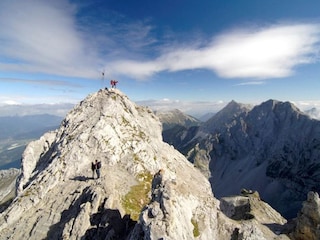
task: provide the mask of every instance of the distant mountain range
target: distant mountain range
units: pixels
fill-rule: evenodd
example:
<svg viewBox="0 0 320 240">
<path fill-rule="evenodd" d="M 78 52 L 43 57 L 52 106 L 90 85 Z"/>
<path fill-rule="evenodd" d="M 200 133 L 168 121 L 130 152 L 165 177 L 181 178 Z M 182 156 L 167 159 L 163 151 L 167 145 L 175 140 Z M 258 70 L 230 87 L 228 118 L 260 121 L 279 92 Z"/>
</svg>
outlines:
<svg viewBox="0 0 320 240">
<path fill-rule="evenodd" d="M 286 217 L 294 217 L 301 206 L 302 201 L 305 200 L 306 193 L 311 190 L 320 191 L 319 183 L 320 179 L 320 121 L 313 119 L 288 102 L 281 102 L 274 100 L 270 100 L 252 108 L 232 101 L 223 109 L 207 121 L 198 126 L 187 128 L 182 126 L 171 129 L 171 135 L 165 135 L 164 140 L 173 145 L 181 152 L 210 179 L 214 194 L 219 197 L 236 194 L 243 188 L 257 190 L 261 196 L 265 200 Z M 170 128 L 165 131 L 170 132 Z"/>
<path fill-rule="evenodd" d="M 0 117 L 0 169 L 7 169 L 12 167 L 19 168 L 22 153 L 29 142 L 38 138 L 43 135 L 47 131 L 56 129 L 60 124 L 62 117 L 46 114 L 42 114 L 40 115 L 14 116 L 10 116 Z"/>
<path fill-rule="evenodd" d="M 177 109 L 169 111 L 155 111 L 156 116 L 158 116 L 161 123 L 162 123 L 163 129 L 164 131 L 168 129 L 170 129 L 178 125 L 178 126 L 182 126 L 188 128 L 192 126 L 199 126 L 201 123 L 201 121 L 189 115 L 188 115 Z"/>
</svg>

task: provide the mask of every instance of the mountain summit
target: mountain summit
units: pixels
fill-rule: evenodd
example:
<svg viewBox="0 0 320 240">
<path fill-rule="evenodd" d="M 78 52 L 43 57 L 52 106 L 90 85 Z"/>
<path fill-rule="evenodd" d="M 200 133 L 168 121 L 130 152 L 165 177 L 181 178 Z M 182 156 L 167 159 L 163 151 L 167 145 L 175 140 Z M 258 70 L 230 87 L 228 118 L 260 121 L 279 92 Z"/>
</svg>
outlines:
<svg viewBox="0 0 320 240">
<path fill-rule="evenodd" d="M 250 106 L 248 105 L 237 103 L 236 101 L 232 100 L 232 101 L 228 103 L 225 107 L 204 123 L 201 127 L 202 131 L 211 133 L 214 132 L 218 131 L 222 128 L 224 128 L 228 125 L 232 125 L 233 120 L 242 114 L 245 114 L 250 111 Z"/>
<path fill-rule="evenodd" d="M 267 205 L 261 208 L 270 217 L 244 221 L 233 221 L 220 211 L 219 202 L 213 195 L 208 180 L 181 154 L 172 147 L 161 140 L 161 124 L 156 116 L 149 109 L 137 106 L 117 89 L 104 89 L 90 95 L 67 114 L 58 130 L 44 134 L 39 140 L 30 143 L 23 154 L 22 171 L 17 183 L 17 196 L 12 203 L 0 216 L 0 239 L 195 239 L 236 239 L 241 235 L 243 239 L 279 239 L 268 226 L 284 224 L 285 220 Z M 102 161 L 101 178 L 93 178 L 90 164 L 96 160 Z M 230 213 L 230 206 L 226 203 L 225 209 Z"/>
</svg>

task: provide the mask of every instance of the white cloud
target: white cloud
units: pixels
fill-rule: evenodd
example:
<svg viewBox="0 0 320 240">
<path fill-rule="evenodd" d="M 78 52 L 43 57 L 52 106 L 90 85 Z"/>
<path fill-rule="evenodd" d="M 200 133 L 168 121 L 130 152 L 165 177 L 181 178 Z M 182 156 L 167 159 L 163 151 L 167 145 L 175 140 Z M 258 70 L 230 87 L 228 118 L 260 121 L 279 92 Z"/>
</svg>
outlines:
<svg viewBox="0 0 320 240">
<path fill-rule="evenodd" d="M 312 108 L 315 108 L 320 109 L 320 101 L 318 100 L 307 100 L 303 101 L 290 101 L 300 109 L 304 111 L 309 110 Z"/>
<path fill-rule="evenodd" d="M 291 24 L 281 25 L 282 24 L 259 29 L 240 30 L 228 32 L 216 37 L 209 43 L 205 46 L 193 45 L 189 47 L 184 46 L 183 48 L 175 46 L 163 53 L 157 58 L 153 60 L 143 61 L 133 61 L 121 60 L 110 64 L 111 69 L 114 73 L 128 75 L 139 78 L 145 78 L 162 71 L 176 71 L 196 69 L 208 69 L 213 71 L 222 77 L 227 78 L 250 78 L 257 79 L 276 78 L 289 76 L 293 74 L 294 68 L 298 65 L 311 63 L 316 60 L 317 54 L 319 53 L 320 33 L 319 25 L 315 24 Z"/>
<path fill-rule="evenodd" d="M 107 68 L 109 73 L 114 76 L 120 74 L 126 75 L 135 78 L 141 79 L 145 79 L 161 71 L 165 70 L 165 68 L 163 68 L 162 64 L 158 64 L 157 62 L 149 61 L 142 62 L 130 60 L 118 60 L 120 61 L 115 61 L 108 64 L 106 67 Z"/>
<path fill-rule="evenodd" d="M 5 105 L 20 105 L 21 103 L 14 100 L 6 100 L 2 103 Z"/>
<path fill-rule="evenodd" d="M 18 0 L 6 1 L 0 1 L 0 69 L 4 71 L 17 71 L 38 72 L 71 76 L 91 76 L 96 73 L 92 66 L 97 63 L 95 53 L 87 52 L 87 44 L 83 39 L 81 33 L 77 31 L 77 27 L 74 18 L 74 7 L 64 0 L 50 1 L 33 0 L 27 1 Z"/>
<path fill-rule="evenodd" d="M 311 62 L 315 52 L 315 49 L 319 49 L 320 31 L 318 25 L 296 24 L 298 25 L 287 25 L 273 26 L 268 28 L 251 31 L 245 31 L 233 32 L 220 37 L 213 45 L 213 56 L 216 56 L 211 67 L 224 77 L 251 78 L 266 78 L 283 77 L 291 75 L 294 67 L 299 64 Z"/>
</svg>

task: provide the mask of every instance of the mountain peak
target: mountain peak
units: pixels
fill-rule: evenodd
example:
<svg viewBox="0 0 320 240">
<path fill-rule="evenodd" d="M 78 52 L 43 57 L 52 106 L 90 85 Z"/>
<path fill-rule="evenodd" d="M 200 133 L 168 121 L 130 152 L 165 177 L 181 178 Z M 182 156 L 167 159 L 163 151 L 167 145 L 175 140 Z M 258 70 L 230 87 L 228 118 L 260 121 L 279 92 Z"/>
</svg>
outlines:
<svg viewBox="0 0 320 240">
<path fill-rule="evenodd" d="M 237 103 L 237 102 L 233 100 L 230 102 L 222 109 L 212 117 L 206 122 L 204 123 L 202 127 L 203 131 L 207 132 L 211 132 L 211 133 L 229 124 L 238 116 L 242 114 L 245 114 L 250 111 L 251 107 L 248 105 Z"/>
<path fill-rule="evenodd" d="M 23 157 L 22 168 L 24 170 L 20 180 L 18 190 L 21 191 L 44 169 L 55 163 L 54 167 L 58 167 L 62 172 L 60 179 L 72 177 L 76 174 L 84 175 L 85 166 L 95 159 L 108 159 L 110 164 L 115 164 L 123 153 L 122 144 L 136 144 L 145 138 L 161 140 L 161 126 L 156 117 L 153 115 L 151 110 L 137 106 L 118 90 L 112 89 L 110 90 L 101 90 L 90 95 L 71 110 L 63 121 L 60 127 L 57 131 L 48 133 L 38 140 L 27 147 Z M 53 155 L 50 151 L 47 156 L 41 157 L 38 152 L 43 151 L 43 144 L 45 144 L 45 150 L 52 151 L 57 155 Z M 61 155 L 70 156 L 61 158 Z M 39 158 L 39 162 L 35 161 Z"/>
<path fill-rule="evenodd" d="M 0 216 L 0 239 L 46 239 L 142 239 L 178 239 L 229 239 L 240 231 L 244 239 L 250 239 L 253 231 L 258 239 L 271 239 L 276 236 L 268 227 L 257 221 L 242 224 L 229 219 L 219 210 L 219 201 L 213 196 L 209 182 L 186 158 L 172 147 L 161 140 L 161 123 L 151 110 L 136 105 L 117 89 L 104 89 L 90 95 L 71 110 L 56 131 L 48 132 L 39 139 L 30 143 L 23 154 L 21 174 L 18 181 L 18 195 L 9 207 Z M 101 178 L 96 178 L 90 164 L 96 160 L 101 162 Z M 279 224 L 285 220 L 281 218 Z"/>
<path fill-rule="evenodd" d="M 303 112 L 297 107 L 292 103 L 287 101 L 285 102 L 271 99 L 265 102 L 264 102 L 259 105 L 255 106 L 252 111 L 253 114 L 257 114 L 260 116 L 270 115 L 271 113 L 272 117 L 274 115 L 278 116 L 279 119 L 281 119 L 293 116 L 296 118 L 305 117 L 307 117 L 307 114 Z"/>
<path fill-rule="evenodd" d="M 292 109 L 294 111 L 301 112 L 294 104 L 288 101 L 286 101 L 284 102 L 272 99 L 271 99 L 264 102 L 259 105 L 259 107 L 264 107 L 275 110 L 274 109 L 278 108 L 282 110 L 286 108 L 288 109 Z"/>
<path fill-rule="evenodd" d="M 252 107 L 250 105 L 239 103 L 234 100 L 233 100 L 229 102 L 222 110 L 226 112 L 237 112 L 241 111 L 242 112 L 243 110 L 247 111 L 251 109 Z"/>
</svg>

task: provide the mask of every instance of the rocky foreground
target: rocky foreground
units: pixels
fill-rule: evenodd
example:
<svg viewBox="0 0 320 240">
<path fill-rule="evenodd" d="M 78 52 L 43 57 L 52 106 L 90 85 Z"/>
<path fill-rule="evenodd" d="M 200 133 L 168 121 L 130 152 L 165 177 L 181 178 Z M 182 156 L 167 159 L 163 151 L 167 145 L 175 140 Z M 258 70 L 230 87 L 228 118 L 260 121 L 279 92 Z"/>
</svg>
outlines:
<svg viewBox="0 0 320 240">
<path fill-rule="evenodd" d="M 209 182 L 186 158 L 172 147 L 161 140 L 161 125 L 157 117 L 148 109 L 136 105 L 118 90 L 114 89 L 110 90 L 104 89 L 87 97 L 68 114 L 58 130 L 44 134 L 40 139 L 29 144 L 24 152 L 22 162 L 22 171 L 17 182 L 17 196 L 12 203 L 0 216 L 0 239 L 182 239 L 260 239 L 308 239 L 301 237 L 308 231 L 308 237 L 317 236 L 313 226 L 305 227 L 304 220 L 288 230 L 285 229 L 286 220 L 254 194 L 244 195 L 238 199 L 230 198 L 220 202 L 213 196 Z M 101 176 L 98 180 L 91 170 L 91 163 L 96 160 L 102 161 Z M 319 196 L 314 194 L 308 198 L 313 209 L 319 205 Z M 306 219 L 310 209 L 307 205 L 300 215 Z"/>
</svg>

